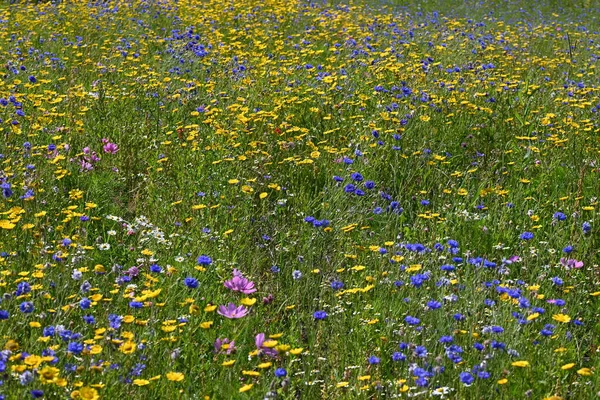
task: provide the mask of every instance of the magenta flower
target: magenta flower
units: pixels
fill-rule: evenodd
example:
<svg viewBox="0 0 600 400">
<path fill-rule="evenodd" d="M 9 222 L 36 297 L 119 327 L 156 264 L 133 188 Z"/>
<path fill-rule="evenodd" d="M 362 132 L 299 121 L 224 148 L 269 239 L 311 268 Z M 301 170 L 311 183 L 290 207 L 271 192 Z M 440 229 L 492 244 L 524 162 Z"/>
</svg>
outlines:
<svg viewBox="0 0 600 400">
<path fill-rule="evenodd" d="M 578 269 L 583 267 L 584 265 L 583 261 L 579 261 L 575 259 L 569 259 L 561 258 L 560 261 L 561 265 L 562 265 L 568 269 L 572 269 L 573 268 Z"/>
<path fill-rule="evenodd" d="M 250 294 L 256 292 L 255 286 L 254 282 L 250 281 L 241 274 L 241 272 L 234 268 L 233 275 L 234 275 L 232 279 L 224 282 L 224 286 L 229 289 L 233 291 L 238 291 L 245 294 Z"/>
<path fill-rule="evenodd" d="M 103 149 L 105 153 L 114 154 L 117 152 L 118 152 L 119 148 L 117 145 L 117 144 L 111 142 L 107 139 L 104 139 L 102 140 L 104 144 Z"/>
<path fill-rule="evenodd" d="M 247 315 L 249 310 L 243 305 L 236 307 L 235 303 L 229 303 L 227 306 L 223 305 L 219 306 L 217 313 L 227 318 L 234 319 L 242 318 Z"/>
<path fill-rule="evenodd" d="M 263 354 L 267 356 L 273 357 L 277 355 L 277 351 L 273 348 L 264 347 L 263 345 L 265 341 L 265 335 L 264 333 L 260 333 L 256 335 L 255 339 L 255 343 L 259 354 Z"/>
<path fill-rule="evenodd" d="M 215 352 L 218 353 L 222 352 L 228 355 L 235 351 L 236 350 L 235 345 L 235 341 L 231 341 L 227 338 L 222 339 L 218 338 L 217 338 L 214 344 Z"/>
</svg>

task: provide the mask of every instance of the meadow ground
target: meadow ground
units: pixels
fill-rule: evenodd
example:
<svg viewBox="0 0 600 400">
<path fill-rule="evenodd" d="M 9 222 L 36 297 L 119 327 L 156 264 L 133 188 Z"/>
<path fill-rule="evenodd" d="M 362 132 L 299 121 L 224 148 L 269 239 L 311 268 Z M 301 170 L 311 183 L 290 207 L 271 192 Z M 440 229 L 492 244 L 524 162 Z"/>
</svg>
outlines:
<svg viewBox="0 0 600 400">
<path fill-rule="evenodd" d="M 598 198 L 600 194 L 600 10 L 595 2 L 515 1 L 328 2 L 270 0 L 144 1 L 0 4 L 0 189 L 0 376 L 1 399 L 370 399 L 374 398 L 553 399 L 594 399 L 600 390 L 600 276 Z"/>
</svg>

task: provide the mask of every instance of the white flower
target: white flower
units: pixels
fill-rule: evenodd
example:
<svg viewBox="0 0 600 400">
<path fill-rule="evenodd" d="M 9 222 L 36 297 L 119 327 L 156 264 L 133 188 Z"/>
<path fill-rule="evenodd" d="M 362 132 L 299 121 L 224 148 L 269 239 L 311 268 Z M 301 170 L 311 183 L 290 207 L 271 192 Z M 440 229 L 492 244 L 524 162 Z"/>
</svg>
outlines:
<svg viewBox="0 0 600 400">
<path fill-rule="evenodd" d="M 114 236 L 116 235 L 116 231 L 114 230 L 110 230 L 106 233 L 110 236 Z"/>
<path fill-rule="evenodd" d="M 71 274 L 72 279 L 76 280 L 80 280 L 82 277 L 82 272 L 77 269 L 74 269 L 72 272 L 72 276 Z"/>
<path fill-rule="evenodd" d="M 98 248 L 101 250 L 109 250 L 110 248 L 110 244 L 106 243 L 101 243 L 103 244 L 98 245 Z"/>
</svg>

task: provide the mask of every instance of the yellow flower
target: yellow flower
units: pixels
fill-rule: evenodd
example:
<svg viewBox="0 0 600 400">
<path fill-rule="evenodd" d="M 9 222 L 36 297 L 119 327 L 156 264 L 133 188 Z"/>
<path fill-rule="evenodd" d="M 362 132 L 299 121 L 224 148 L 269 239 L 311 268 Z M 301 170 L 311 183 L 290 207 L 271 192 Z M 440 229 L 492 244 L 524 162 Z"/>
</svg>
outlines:
<svg viewBox="0 0 600 400">
<path fill-rule="evenodd" d="M 253 384 L 248 384 L 243 386 L 239 389 L 240 394 L 241 393 L 245 392 L 249 390 L 253 387 Z"/>
<path fill-rule="evenodd" d="M 516 361 L 511 364 L 511 365 L 515 367 L 529 367 L 530 365 L 531 364 L 527 361 Z"/>
<path fill-rule="evenodd" d="M 184 380 L 184 375 L 183 373 L 175 372 L 168 372 L 166 375 L 166 376 L 169 381 L 173 381 L 178 382 Z"/>
<path fill-rule="evenodd" d="M 144 386 L 149 384 L 150 382 L 149 380 L 143 379 L 135 379 L 133 382 L 134 385 L 139 386 Z"/>
<path fill-rule="evenodd" d="M 0 228 L 3 229 L 9 230 L 14 228 L 15 226 L 16 225 L 7 220 L 0 220 Z"/>
<path fill-rule="evenodd" d="M 125 354 L 131 354 L 135 352 L 137 346 L 136 346 L 135 342 L 127 341 L 128 342 L 124 342 L 120 347 L 120 351 Z"/>
<path fill-rule="evenodd" d="M 93 388 L 89 387 L 83 387 L 79 389 L 79 398 L 85 400 L 96 400 L 100 399 L 100 397 L 97 390 Z"/>
<path fill-rule="evenodd" d="M 582 368 L 577 371 L 577 374 L 584 376 L 589 376 L 593 375 L 593 372 L 588 368 Z"/>
<path fill-rule="evenodd" d="M 208 329 L 213 325 L 213 321 L 205 321 L 207 322 L 202 322 L 200 325 L 201 328 L 204 329 Z"/>
<path fill-rule="evenodd" d="M 571 369 L 574 365 L 575 367 L 575 363 L 570 363 L 563 365 L 561 368 L 562 370 L 566 370 Z"/>
<path fill-rule="evenodd" d="M 239 302 L 243 305 L 249 306 L 253 306 L 256 302 L 257 301 L 256 298 L 244 298 Z"/>
<path fill-rule="evenodd" d="M 503 385 L 507 383 L 509 381 L 505 378 L 501 379 L 496 382 L 500 385 Z"/>
<path fill-rule="evenodd" d="M 59 369 L 55 368 L 55 367 L 46 366 L 40 370 L 39 373 L 40 374 L 42 383 L 48 383 L 53 381 L 58 377 L 59 373 Z"/>
<path fill-rule="evenodd" d="M 557 314 L 552 316 L 553 320 L 558 321 L 556 322 L 567 323 L 571 321 L 571 320 L 570 316 L 563 314 Z"/>
<path fill-rule="evenodd" d="M 338 388 L 340 388 L 347 387 L 349 384 L 349 382 L 345 381 L 343 381 L 336 384 L 337 389 Z"/>
</svg>

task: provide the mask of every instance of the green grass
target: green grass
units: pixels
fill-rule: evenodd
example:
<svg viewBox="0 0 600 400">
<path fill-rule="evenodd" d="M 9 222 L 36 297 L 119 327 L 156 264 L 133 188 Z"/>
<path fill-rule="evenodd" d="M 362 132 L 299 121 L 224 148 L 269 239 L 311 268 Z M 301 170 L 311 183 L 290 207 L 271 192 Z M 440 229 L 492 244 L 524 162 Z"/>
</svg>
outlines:
<svg viewBox="0 0 600 400">
<path fill-rule="evenodd" d="M 587 399 L 598 396 L 599 275 L 598 270 L 599 119 L 597 5 L 593 2 L 517 1 L 321 2 L 217 2 L 18 3 L 0 5 L 0 53 L 3 78 L 0 87 L 0 182 L 4 193 L 0 205 L 0 280 L 2 288 L 0 344 L 6 351 L 0 358 L 0 393 L 7 399 L 24 399 L 43 392 L 44 398 L 131 399 L 195 398 L 359 399 L 408 397 L 483 398 Z M 258 290 L 244 295 L 224 287 L 238 269 Z M 246 304 L 249 314 L 237 320 L 218 315 L 217 306 Z M 256 351 L 255 339 L 261 332 L 273 338 L 277 355 Z M 235 351 L 214 351 L 217 338 L 235 340 Z M 210 265 L 197 265 L 200 254 L 212 257 Z M 187 276 L 199 281 L 196 289 L 185 286 Z M 315 311 L 326 311 L 326 319 L 315 319 Z M 525 231 L 535 234 L 531 241 L 520 238 Z"/>
</svg>

